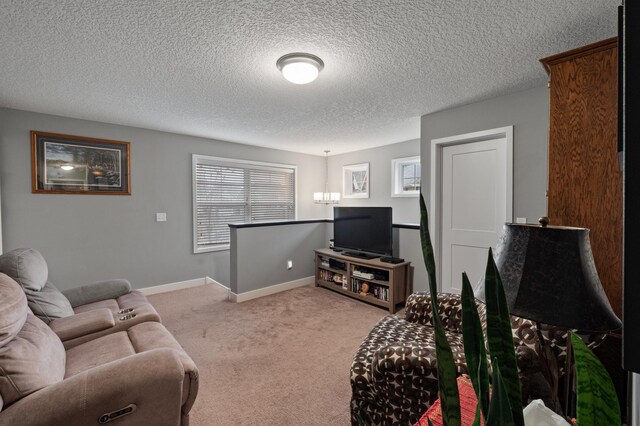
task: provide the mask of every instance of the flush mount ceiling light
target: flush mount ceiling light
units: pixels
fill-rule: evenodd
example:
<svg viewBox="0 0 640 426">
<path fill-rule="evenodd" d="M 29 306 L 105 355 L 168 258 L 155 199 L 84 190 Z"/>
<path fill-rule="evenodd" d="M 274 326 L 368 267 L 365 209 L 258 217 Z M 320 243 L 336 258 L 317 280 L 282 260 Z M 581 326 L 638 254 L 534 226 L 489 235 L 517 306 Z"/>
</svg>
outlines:
<svg viewBox="0 0 640 426">
<path fill-rule="evenodd" d="M 295 84 L 306 84 L 315 80 L 324 66 L 323 61 L 318 57 L 314 55 L 306 53 L 290 53 L 279 58 L 276 63 L 277 68 L 281 71 L 285 79 Z"/>
</svg>

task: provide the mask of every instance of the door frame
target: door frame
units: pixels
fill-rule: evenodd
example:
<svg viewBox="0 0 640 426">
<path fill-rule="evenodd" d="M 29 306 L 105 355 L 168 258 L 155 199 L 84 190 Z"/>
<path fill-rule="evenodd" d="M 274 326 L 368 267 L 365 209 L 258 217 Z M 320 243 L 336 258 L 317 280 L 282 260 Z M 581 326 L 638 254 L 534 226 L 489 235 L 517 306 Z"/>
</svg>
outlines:
<svg viewBox="0 0 640 426">
<path fill-rule="evenodd" d="M 506 155 L 507 159 L 506 170 L 506 214 L 507 220 L 513 221 L 513 125 L 486 130 L 440 138 L 431 140 L 430 188 L 430 216 L 429 223 L 430 233 L 433 239 L 434 254 L 436 265 L 436 277 L 438 285 L 438 291 L 442 291 L 441 272 L 442 268 L 441 259 L 442 246 L 441 245 L 442 223 L 442 156 L 444 147 L 484 141 L 495 139 L 504 139 L 506 144 Z"/>
</svg>

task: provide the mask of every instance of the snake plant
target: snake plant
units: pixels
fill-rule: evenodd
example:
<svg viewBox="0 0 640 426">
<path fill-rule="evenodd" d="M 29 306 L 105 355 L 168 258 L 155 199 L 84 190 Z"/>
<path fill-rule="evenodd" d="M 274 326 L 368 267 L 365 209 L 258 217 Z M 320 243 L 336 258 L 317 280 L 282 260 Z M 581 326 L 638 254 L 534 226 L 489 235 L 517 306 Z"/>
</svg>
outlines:
<svg viewBox="0 0 640 426">
<path fill-rule="evenodd" d="M 520 383 L 511 328 L 510 316 L 502 282 L 493 258 L 492 250 L 489 249 L 485 278 L 487 337 L 488 347 L 492 362 L 490 375 L 483 331 L 472 288 L 465 272 L 462 277 L 462 323 L 464 350 L 468 369 L 478 401 L 474 425 L 480 425 L 481 416 L 487 426 L 524 426 L 523 410 Z M 580 426 L 621 424 L 616 394 L 606 370 L 580 338 L 572 334 L 577 374 L 577 404 L 578 422 Z M 429 231 L 426 205 L 421 194 L 420 199 L 422 252 L 428 275 L 432 307 L 432 322 L 435 332 L 438 380 L 443 426 L 457 426 L 461 424 L 460 404 L 457 383 L 457 370 L 437 306 L 436 266 Z"/>
</svg>

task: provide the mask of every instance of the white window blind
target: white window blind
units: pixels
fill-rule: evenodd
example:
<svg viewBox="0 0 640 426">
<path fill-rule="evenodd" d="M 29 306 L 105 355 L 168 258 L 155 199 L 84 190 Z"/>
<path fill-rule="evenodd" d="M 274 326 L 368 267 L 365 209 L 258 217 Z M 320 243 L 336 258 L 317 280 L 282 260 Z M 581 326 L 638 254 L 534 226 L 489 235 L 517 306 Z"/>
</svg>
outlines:
<svg viewBox="0 0 640 426">
<path fill-rule="evenodd" d="M 194 253 L 228 248 L 230 236 L 228 223 L 248 223 L 295 219 L 295 166 L 286 166 L 193 155 L 194 179 Z"/>
</svg>

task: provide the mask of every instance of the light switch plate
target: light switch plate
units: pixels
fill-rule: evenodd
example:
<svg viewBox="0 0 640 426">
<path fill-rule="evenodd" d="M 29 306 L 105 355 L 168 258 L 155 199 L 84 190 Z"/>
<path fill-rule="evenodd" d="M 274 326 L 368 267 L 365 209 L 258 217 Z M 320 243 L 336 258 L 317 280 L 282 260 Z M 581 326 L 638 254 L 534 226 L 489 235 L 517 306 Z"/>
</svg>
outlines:
<svg viewBox="0 0 640 426">
<path fill-rule="evenodd" d="M 165 212 L 160 212 L 162 213 L 156 213 L 156 221 L 159 222 L 165 222 L 167 221 L 167 217 Z"/>
</svg>

